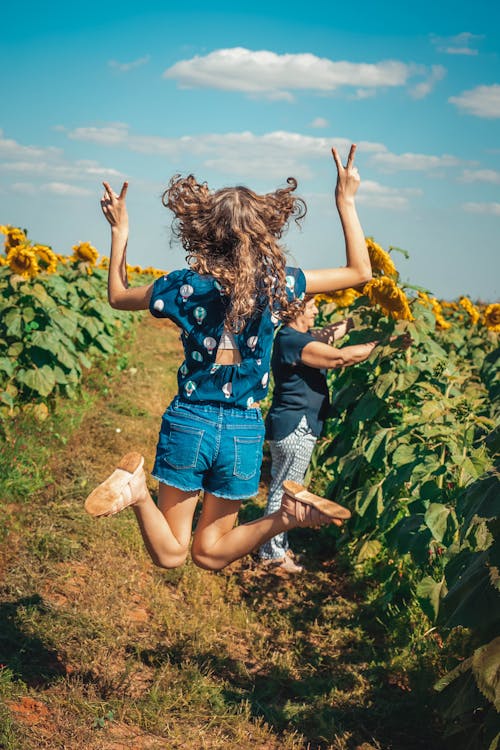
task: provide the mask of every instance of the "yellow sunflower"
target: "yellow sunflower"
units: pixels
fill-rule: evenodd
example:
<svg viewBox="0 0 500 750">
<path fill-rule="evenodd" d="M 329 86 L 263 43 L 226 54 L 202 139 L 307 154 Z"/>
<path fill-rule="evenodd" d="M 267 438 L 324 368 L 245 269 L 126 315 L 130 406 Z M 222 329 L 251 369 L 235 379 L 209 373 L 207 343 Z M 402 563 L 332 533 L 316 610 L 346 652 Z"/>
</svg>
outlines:
<svg viewBox="0 0 500 750">
<path fill-rule="evenodd" d="M 80 242 L 80 243 L 72 247 L 73 251 L 73 255 L 71 259 L 75 262 L 81 262 L 88 263 L 93 266 L 96 262 L 99 255 L 98 251 L 88 242 Z"/>
<path fill-rule="evenodd" d="M 109 269 L 109 258 L 105 256 L 102 256 L 98 264 L 98 268 L 106 270 Z"/>
<path fill-rule="evenodd" d="M 451 323 L 448 321 L 446 321 L 443 315 L 442 307 L 438 300 L 432 297 L 431 302 L 432 308 L 436 321 L 436 325 L 439 329 L 443 330 L 447 330 L 451 327 Z"/>
<path fill-rule="evenodd" d="M 42 270 L 50 274 L 56 272 L 58 259 L 55 253 L 51 249 L 50 247 L 41 245 L 35 245 L 33 248 L 38 258 L 38 261 L 40 265 Z"/>
<path fill-rule="evenodd" d="M 347 307 L 353 304 L 353 303 L 361 294 L 352 288 L 346 288 L 348 289 L 335 291 L 325 294 L 319 294 L 314 297 L 317 304 L 324 302 L 328 304 L 334 304 L 338 307 Z"/>
<path fill-rule="evenodd" d="M 32 278 L 38 274 L 40 270 L 34 250 L 28 245 L 19 245 L 10 249 L 7 255 L 7 261 L 12 271 L 24 278 Z"/>
<path fill-rule="evenodd" d="M 500 332 L 500 303 L 494 303 L 487 306 L 484 315 L 484 322 L 487 328 L 495 332 Z"/>
<path fill-rule="evenodd" d="M 392 315 L 393 319 L 410 321 L 414 319 L 411 313 L 407 298 L 403 290 L 399 288 L 393 280 L 387 276 L 381 276 L 370 281 L 364 286 L 363 293 L 368 296 L 372 304 L 378 304 L 386 314 Z"/>
<path fill-rule="evenodd" d="M 370 237 L 365 238 L 365 239 L 370 259 L 372 270 L 376 272 L 380 272 L 388 276 L 396 276 L 397 272 L 396 268 L 389 254 L 377 243 Z"/>
<path fill-rule="evenodd" d="M 436 325 L 439 329 L 444 330 L 451 328 L 451 323 L 445 320 L 441 303 L 435 298 L 430 297 L 426 292 L 418 292 L 418 301 L 423 304 L 432 309 L 436 321 Z"/>
<path fill-rule="evenodd" d="M 22 245 L 28 244 L 27 236 L 24 231 L 19 228 L 8 225 L 6 226 L 0 226 L 0 232 L 6 235 L 5 244 L 5 249 L 6 253 L 13 248 Z"/>
<path fill-rule="evenodd" d="M 471 301 L 468 297 L 462 297 L 459 302 L 460 305 L 469 315 L 473 324 L 475 324 L 479 321 L 480 317 L 480 312 Z"/>
</svg>

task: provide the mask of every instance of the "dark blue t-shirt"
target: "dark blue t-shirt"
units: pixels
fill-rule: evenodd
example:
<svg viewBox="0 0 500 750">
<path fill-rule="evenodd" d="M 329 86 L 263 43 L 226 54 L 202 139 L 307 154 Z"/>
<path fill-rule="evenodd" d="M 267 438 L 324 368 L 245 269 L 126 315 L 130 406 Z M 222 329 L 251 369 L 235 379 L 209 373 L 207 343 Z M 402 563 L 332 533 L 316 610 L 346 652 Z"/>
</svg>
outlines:
<svg viewBox="0 0 500 750">
<path fill-rule="evenodd" d="M 326 380 L 325 371 L 310 367 L 301 362 L 302 351 L 307 344 L 316 340 L 309 332 L 300 332 L 288 326 L 283 326 L 276 335 L 271 363 L 274 380 L 274 389 L 271 407 L 266 419 L 266 438 L 272 440 L 281 440 L 290 434 L 298 425 L 302 417 L 305 416 L 314 436 L 320 436 L 329 405 L 329 394 Z"/>
<path fill-rule="evenodd" d="M 247 322 L 244 328 L 235 337 L 242 360 L 238 365 L 222 365 L 215 362 L 219 342 L 223 331 L 228 300 L 222 295 L 220 283 L 211 276 L 203 276 L 190 269 L 175 270 L 155 281 L 150 302 L 150 311 L 156 317 L 169 318 L 180 327 L 185 359 L 178 371 L 179 396 L 193 402 L 218 402 L 247 409 L 267 395 L 271 352 L 275 328 L 279 324 L 278 307 L 272 312 L 267 301 Z M 289 299 L 304 298 L 306 284 L 304 273 L 300 268 L 286 267 L 286 291 Z"/>
</svg>

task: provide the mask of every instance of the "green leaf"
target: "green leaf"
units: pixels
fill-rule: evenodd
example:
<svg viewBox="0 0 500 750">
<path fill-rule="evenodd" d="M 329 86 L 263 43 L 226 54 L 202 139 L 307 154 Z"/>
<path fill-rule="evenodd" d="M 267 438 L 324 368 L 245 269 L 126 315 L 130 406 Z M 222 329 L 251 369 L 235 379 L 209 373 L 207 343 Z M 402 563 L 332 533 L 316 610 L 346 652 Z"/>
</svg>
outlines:
<svg viewBox="0 0 500 750">
<path fill-rule="evenodd" d="M 391 431 L 390 427 L 378 430 L 374 437 L 370 441 L 364 451 L 365 458 L 376 469 L 380 468 L 385 464 L 386 452 L 386 442 L 388 435 Z"/>
<path fill-rule="evenodd" d="M 494 546 L 485 551 L 471 554 L 467 549 L 463 551 L 449 562 L 444 570 L 449 587 L 449 591 L 443 602 L 441 621 L 447 627 L 454 627 L 458 625 L 473 628 L 477 631 L 487 631 L 492 625 L 500 620 L 500 592 L 492 585 L 490 577 L 491 569 L 488 564 Z"/>
<path fill-rule="evenodd" d="M 392 454 L 392 464 L 397 467 L 403 465 L 408 464 L 414 461 L 416 457 L 416 450 L 415 446 L 401 443 Z"/>
<path fill-rule="evenodd" d="M 429 506 L 425 515 L 425 523 L 431 531 L 435 540 L 442 541 L 447 529 L 448 518 L 451 511 L 447 506 L 437 503 L 431 503 Z"/>
<path fill-rule="evenodd" d="M 8 312 L 4 317 L 4 321 L 6 326 L 7 335 L 15 337 L 20 338 L 22 337 L 23 329 L 23 320 L 20 314 L 18 309 L 13 309 Z"/>
<path fill-rule="evenodd" d="M 366 560 L 377 556 L 382 549 L 382 545 L 380 541 L 376 540 L 367 540 L 362 544 L 360 548 L 356 559 L 358 564 Z"/>
<path fill-rule="evenodd" d="M 111 339 L 104 334 L 100 334 L 95 340 L 95 343 L 106 353 L 113 353 L 115 350 Z"/>
<path fill-rule="evenodd" d="M 24 344 L 21 342 L 15 342 L 10 345 L 7 351 L 8 356 L 13 359 L 17 359 L 24 350 Z"/>
<path fill-rule="evenodd" d="M 78 329 L 78 315 L 73 311 L 62 306 L 59 306 L 52 316 L 55 323 L 66 335 L 73 339 Z"/>
<path fill-rule="evenodd" d="M 408 389 L 419 379 L 420 375 L 420 371 L 416 367 L 405 370 L 403 373 L 398 374 L 395 386 L 395 391 L 404 391 Z"/>
<path fill-rule="evenodd" d="M 432 622 L 435 622 L 439 613 L 440 603 L 447 591 L 445 579 L 444 576 L 441 581 L 435 581 L 432 577 L 427 576 L 418 583 L 416 590 L 417 597 L 424 613 L 430 618 Z"/>
<path fill-rule="evenodd" d="M 378 414 L 381 409 L 385 407 L 385 403 L 373 393 L 367 391 L 357 404 L 351 416 L 352 421 L 365 422 L 374 418 Z"/>
<path fill-rule="evenodd" d="M 482 694 L 494 705 L 496 710 L 500 713 L 500 637 L 497 637 L 488 644 L 477 649 L 474 653 L 472 659 L 472 670 L 478 687 Z"/>
<path fill-rule="evenodd" d="M 377 378 L 374 386 L 373 391 L 378 398 L 383 399 L 387 397 L 395 388 L 396 379 L 394 373 L 388 373 L 381 375 Z"/>
<path fill-rule="evenodd" d="M 6 357 L 0 357 L 0 371 L 4 373 L 8 376 L 12 375 L 14 371 L 14 365 L 10 359 Z"/>
<path fill-rule="evenodd" d="M 1 393 L 0 391 L 0 402 L 5 404 L 11 408 L 13 408 L 15 403 L 14 399 L 12 395 L 6 391 L 2 391 Z"/>
<path fill-rule="evenodd" d="M 53 389 L 56 383 L 54 372 L 49 366 L 44 366 L 40 368 L 26 370 L 18 373 L 17 380 L 40 395 L 44 397 L 48 396 Z"/>
</svg>

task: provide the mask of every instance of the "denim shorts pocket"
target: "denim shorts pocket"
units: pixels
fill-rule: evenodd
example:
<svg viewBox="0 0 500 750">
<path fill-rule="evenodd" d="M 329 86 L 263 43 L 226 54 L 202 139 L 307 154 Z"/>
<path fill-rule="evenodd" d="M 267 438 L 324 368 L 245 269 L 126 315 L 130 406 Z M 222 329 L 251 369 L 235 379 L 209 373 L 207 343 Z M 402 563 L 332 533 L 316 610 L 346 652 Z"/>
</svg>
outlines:
<svg viewBox="0 0 500 750">
<path fill-rule="evenodd" d="M 203 436 L 204 430 L 176 424 L 170 424 L 170 429 L 168 439 L 162 459 L 168 464 L 175 469 L 190 469 L 196 466 Z"/>
<path fill-rule="evenodd" d="M 234 476 L 245 480 L 253 478 L 260 467 L 262 456 L 262 439 L 258 436 L 256 437 L 234 436 L 234 468 L 233 472 Z"/>
</svg>

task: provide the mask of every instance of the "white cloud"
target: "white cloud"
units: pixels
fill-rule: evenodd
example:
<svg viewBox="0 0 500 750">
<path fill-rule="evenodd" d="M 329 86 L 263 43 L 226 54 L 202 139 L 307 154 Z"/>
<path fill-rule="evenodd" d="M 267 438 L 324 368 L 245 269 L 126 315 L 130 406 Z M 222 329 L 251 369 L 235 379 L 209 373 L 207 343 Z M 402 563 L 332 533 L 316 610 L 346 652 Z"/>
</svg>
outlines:
<svg viewBox="0 0 500 750">
<path fill-rule="evenodd" d="M 310 123 L 310 127 L 319 129 L 328 127 L 329 123 L 330 122 L 326 119 L 322 117 L 317 117 Z"/>
<path fill-rule="evenodd" d="M 205 166 L 224 173 L 241 176 L 250 175 L 281 177 L 286 173 L 299 172 L 303 178 L 312 176 L 309 160 L 318 159 L 331 160 L 330 150 L 334 144 L 344 156 L 350 148 L 350 140 L 343 138 L 310 136 L 286 131 L 276 131 L 258 136 L 250 131 L 169 138 L 131 134 L 124 123 L 101 127 L 80 127 L 68 134 L 70 138 L 125 148 L 135 152 L 172 158 L 195 156 Z M 376 153 L 387 149 L 382 143 L 360 141 L 358 145 L 358 153 Z"/>
<path fill-rule="evenodd" d="M 61 161 L 52 163 L 47 161 L 14 161 L 8 162 L 0 163 L 0 171 L 28 174 L 32 177 L 40 177 L 44 179 L 65 180 L 71 180 L 78 181 L 91 179 L 98 180 L 106 178 L 124 177 L 119 171 L 114 169 L 101 167 L 97 162 L 86 161 L 68 162 Z"/>
<path fill-rule="evenodd" d="M 500 203 L 497 202 L 483 203 L 468 202 L 463 204 L 463 209 L 469 213 L 473 213 L 495 215 L 500 216 Z"/>
<path fill-rule="evenodd" d="M 239 47 L 214 51 L 206 55 L 179 61 L 164 71 L 163 77 L 176 80 L 182 88 L 211 88 L 292 99 L 291 90 L 307 90 L 321 92 L 331 92 L 342 86 L 356 87 L 363 92 L 385 87 L 405 86 L 410 77 L 427 69 L 394 60 L 388 60 L 375 63 L 357 63 L 321 58 L 309 53 L 280 55 L 266 50 L 254 51 Z"/>
<path fill-rule="evenodd" d="M 37 159 L 45 156 L 45 158 L 55 156 L 61 153 L 60 149 L 51 147 L 47 148 L 43 148 L 34 146 L 24 146 L 12 139 L 4 138 L 3 130 L 0 129 L 0 158 L 18 158 Z"/>
<path fill-rule="evenodd" d="M 385 208 L 395 210 L 404 210 L 409 207 L 409 198 L 423 194 L 420 189 L 412 188 L 395 188 L 383 185 L 375 181 L 366 180 L 362 180 L 357 197 L 357 201 L 370 207 Z"/>
<path fill-rule="evenodd" d="M 61 196 L 76 197 L 80 197 L 94 195 L 96 192 L 87 189 L 64 183 L 58 182 L 51 182 L 42 185 L 41 188 L 44 191 Z"/>
<path fill-rule="evenodd" d="M 468 32 L 463 32 L 457 35 L 449 37 L 440 37 L 435 35 L 431 35 L 431 41 L 436 47 L 438 51 L 446 54 L 474 56 L 478 54 L 478 51 L 470 46 L 472 44 L 476 41 L 483 39 L 484 35 L 479 35 Z"/>
<path fill-rule="evenodd" d="M 390 172 L 399 171 L 426 171 L 459 166 L 463 163 L 458 158 L 451 155 L 444 155 L 438 156 L 412 153 L 394 154 L 387 151 L 374 154 L 370 159 L 370 163 L 377 166 L 382 171 Z"/>
<path fill-rule="evenodd" d="M 459 178 L 461 182 L 483 182 L 495 184 L 500 184 L 500 171 L 496 171 L 491 169 L 479 169 L 477 170 L 464 170 L 460 178 Z"/>
<path fill-rule="evenodd" d="M 122 63 L 115 60 L 110 60 L 108 63 L 109 67 L 121 73 L 125 73 L 131 70 L 142 66 L 146 64 L 150 61 L 150 57 L 151 56 L 147 55 L 130 62 Z"/>
<path fill-rule="evenodd" d="M 484 118 L 500 118 L 500 84 L 494 84 L 492 85 L 484 85 L 462 92 L 458 97 L 451 97 L 447 100 L 456 106 L 461 110 L 469 114 Z"/>
<path fill-rule="evenodd" d="M 410 94 L 413 98 L 418 99 L 424 98 L 426 96 L 432 91 L 436 83 L 443 79 L 446 74 L 446 69 L 440 65 L 432 66 L 430 74 L 426 80 L 416 85 L 410 90 Z"/>
</svg>

